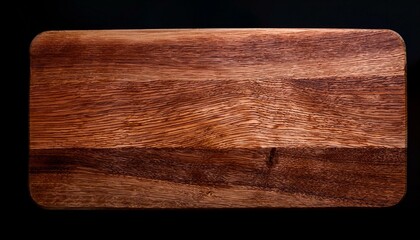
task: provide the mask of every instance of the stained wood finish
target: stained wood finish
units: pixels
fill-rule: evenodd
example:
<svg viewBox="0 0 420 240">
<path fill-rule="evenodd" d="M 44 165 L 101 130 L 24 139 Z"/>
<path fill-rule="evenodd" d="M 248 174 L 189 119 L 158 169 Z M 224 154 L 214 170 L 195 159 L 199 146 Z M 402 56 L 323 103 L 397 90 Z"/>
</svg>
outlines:
<svg viewBox="0 0 420 240">
<path fill-rule="evenodd" d="M 130 208 L 251 207 L 376 206 L 395 205 L 404 196 L 406 181 L 406 137 L 405 48 L 402 39 L 394 32 L 387 30 L 262 29 L 205 30 L 78 31 L 56 31 L 43 33 L 35 38 L 31 46 L 30 133 L 30 190 L 35 201 L 44 207 L 59 208 L 126 207 Z"/>
</svg>

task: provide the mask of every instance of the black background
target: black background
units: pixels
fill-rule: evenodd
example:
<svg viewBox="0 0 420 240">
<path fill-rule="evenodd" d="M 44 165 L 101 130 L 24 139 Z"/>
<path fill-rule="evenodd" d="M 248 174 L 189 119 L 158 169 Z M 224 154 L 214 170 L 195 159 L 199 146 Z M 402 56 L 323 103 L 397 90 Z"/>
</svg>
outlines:
<svg viewBox="0 0 420 240">
<path fill-rule="evenodd" d="M 408 223 L 420 206 L 419 151 L 419 99 L 416 88 L 416 82 L 420 80 L 420 1 L 253 1 L 211 1 L 207 2 L 179 1 L 59 1 L 55 2 L 35 1 L 33 3 L 17 2 L 2 9 L 11 17 L 5 19 L 8 36 L 5 52 L 11 53 L 4 71 L 11 73 L 3 81 L 4 85 L 3 92 L 10 96 L 5 103 L 13 112 L 6 119 L 16 126 L 10 135 L 7 150 L 12 150 L 12 154 L 3 161 L 11 164 L 11 168 L 5 167 L 10 176 L 5 183 L 6 188 L 11 186 L 10 205 L 5 205 L 12 214 L 9 223 L 24 223 L 34 226 L 66 226 L 74 224 L 90 225 L 94 224 L 114 226 L 134 225 L 138 226 L 167 224 L 188 227 L 194 225 L 209 226 L 213 224 L 266 227 L 269 232 L 272 225 L 287 231 L 288 226 L 319 225 L 329 229 L 332 225 L 353 229 L 380 224 L 386 231 L 394 229 L 395 223 Z M 407 51 L 408 132 L 408 183 L 406 196 L 396 207 L 367 209 L 359 208 L 299 209 L 172 210 L 137 210 L 133 211 L 121 210 L 79 211 L 44 210 L 35 205 L 28 194 L 28 107 L 29 85 L 29 45 L 35 35 L 47 30 L 92 29 L 139 29 L 162 28 L 250 28 L 352 28 L 393 29 L 405 39 Z"/>
</svg>

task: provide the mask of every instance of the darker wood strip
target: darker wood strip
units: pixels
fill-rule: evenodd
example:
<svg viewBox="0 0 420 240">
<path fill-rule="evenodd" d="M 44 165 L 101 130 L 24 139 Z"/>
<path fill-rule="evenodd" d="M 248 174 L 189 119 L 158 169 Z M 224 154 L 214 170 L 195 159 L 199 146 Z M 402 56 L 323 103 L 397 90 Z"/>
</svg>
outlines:
<svg viewBox="0 0 420 240">
<path fill-rule="evenodd" d="M 271 192 L 314 197 L 326 201 L 333 202 L 332 206 L 337 205 L 360 205 L 383 206 L 395 204 L 403 196 L 405 189 L 406 149 L 398 148 L 327 148 L 323 149 L 313 148 L 277 148 L 257 149 L 226 149 L 222 150 L 206 149 L 147 149 L 131 148 L 109 149 L 74 149 L 49 149 L 31 150 L 30 171 L 31 179 L 41 175 L 43 179 L 31 184 L 31 192 L 42 202 L 49 205 L 48 194 L 54 184 L 64 184 L 54 192 L 60 197 L 54 196 L 55 201 L 70 201 L 76 196 L 87 194 L 87 190 L 80 186 L 72 186 L 72 180 L 63 181 L 62 177 L 83 174 L 114 176 L 110 182 L 104 182 L 104 186 L 92 186 L 93 191 L 104 191 L 108 188 L 113 190 L 115 195 L 120 191 L 135 191 L 135 189 L 118 189 L 119 183 L 126 177 L 157 180 L 173 183 L 199 186 L 204 187 L 229 188 L 244 187 Z M 143 206 L 140 201 L 137 206 Z"/>
</svg>

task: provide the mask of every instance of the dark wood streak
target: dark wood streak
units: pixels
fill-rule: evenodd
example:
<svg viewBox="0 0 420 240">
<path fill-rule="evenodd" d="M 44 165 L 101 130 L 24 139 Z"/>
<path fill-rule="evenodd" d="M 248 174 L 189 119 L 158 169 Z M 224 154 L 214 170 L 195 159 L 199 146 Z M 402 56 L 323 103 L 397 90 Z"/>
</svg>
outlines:
<svg viewBox="0 0 420 240">
<path fill-rule="evenodd" d="M 220 150 L 198 149 L 165 149 L 114 148 L 110 149 L 57 149 L 31 150 L 31 177 L 38 180 L 30 186 L 34 198 L 41 196 L 38 202 L 47 206 L 52 204 L 50 197 L 45 197 L 45 192 L 61 193 L 65 202 L 72 201 L 73 196 L 84 195 L 102 195 L 101 191 L 107 191 L 107 187 L 118 184 L 110 180 L 90 189 L 78 186 L 77 181 L 73 182 L 71 176 L 85 173 L 111 175 L 124 182 L 124 175 L 141 179 L 158 180 L 175 183 L 220 188 L 243 187 L 311 197 L 318 199 L 320 205 L 332 201 L 334 206 L 384 206 L 396 204 L 404 193 L 405 179 L 400 176 L 405 174 L 406 149 L 374 148 L 359 148 L 295 149 L 291 148 L 269 149 L 230 149 Z M 59 183 L 62 176 L 70 178 L 58 187 L 45 183 L 49 181 Z M 283 206 L 283 202 L 273 202 L 270 206 Z M 115 189 L 111 194 L 120 194 Z M 130 189 L 120 189 L 121 193 Z M 167 201 L 179 198 L 174 196 Z M 268 156 L 270 163 L 265 162 Z M 218 207 L 216 203 L 211 207 Z M 51 174 L 57 174 L 56 178 Z M 77 191 L 71 190 L 76 187 Z"/>
<path fill-rule="evenodd" d="M 267 166 L 269 167 L 273 167 L 278 161 L 278 159 L 276 155 L 276 148 L 271 148 L 269 154 L 268 158 L 267 159 Z"/>
</svg>

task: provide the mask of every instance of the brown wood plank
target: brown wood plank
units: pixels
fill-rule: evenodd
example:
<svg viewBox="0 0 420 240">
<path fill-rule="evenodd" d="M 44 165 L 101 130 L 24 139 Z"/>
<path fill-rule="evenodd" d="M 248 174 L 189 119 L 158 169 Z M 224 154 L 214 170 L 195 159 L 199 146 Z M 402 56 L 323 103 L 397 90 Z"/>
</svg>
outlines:
<svg viewBox="0 0 420 240">
<path fill-rule="evenodd" d="M 44 33 L 35 38 L 31 46 L 30 139 L 30 187 L 33 198 L 42 206 L 54 208 L 115 207 L 285 207 L 308 206 L 389 206 L 397 203 L 404 196 L 406 177 L 406 142 L 405 45 L 397 33 L 387 30 L 287 29 L 213 29 L 205 30 L 76 31 L 56 31 Z"/>
</svg>

